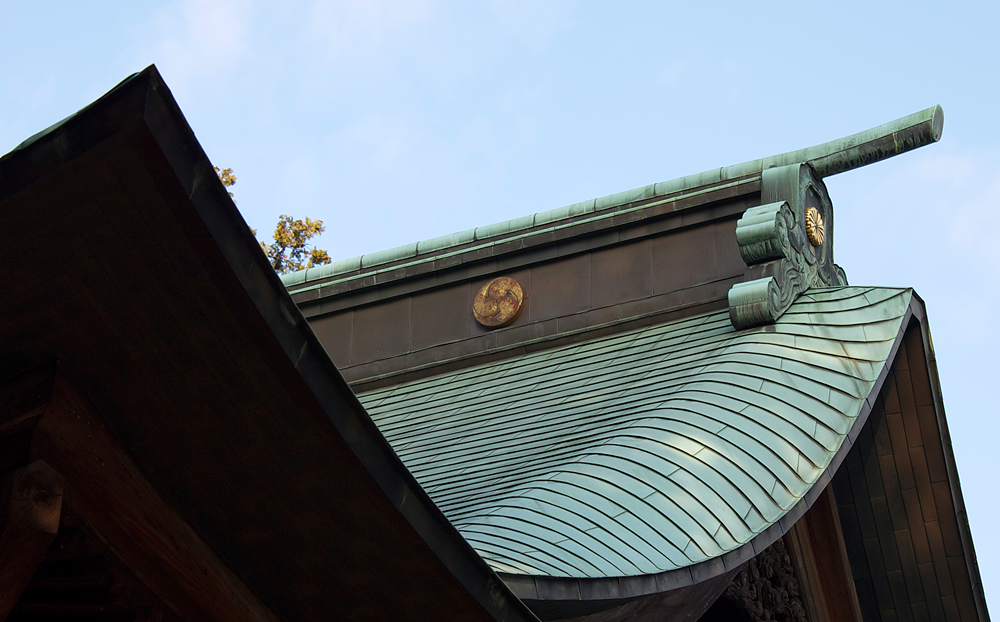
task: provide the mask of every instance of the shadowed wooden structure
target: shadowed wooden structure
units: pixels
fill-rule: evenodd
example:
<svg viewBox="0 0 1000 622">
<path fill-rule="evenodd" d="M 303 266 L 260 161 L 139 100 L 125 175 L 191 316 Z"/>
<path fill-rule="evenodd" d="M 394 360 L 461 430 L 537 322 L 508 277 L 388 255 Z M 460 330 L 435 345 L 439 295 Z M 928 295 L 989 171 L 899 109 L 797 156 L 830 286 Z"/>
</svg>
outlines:
<svg viewBox="0 0 1000 622">
<path fill-rule="evenodd" d="M 154 67 L 131 77 L 88 108 L 27 141 L 0 160 L 0 258 L 4 261 L 0 376 L 9 379 L 0 393 L 5 516 L 0 601 L 14 619 L 314 620 L 319 619 L 534 619 L 428 499 L 364 412 L 274 274 Z M 56 516 L 82 539 L 74 544 L 53 537 Z M 28 495 L 37 508 L 38 521 L 18 512 Z M 46 261 L 37 261 L 39 248 L 49 249 Z"/>
</svg>

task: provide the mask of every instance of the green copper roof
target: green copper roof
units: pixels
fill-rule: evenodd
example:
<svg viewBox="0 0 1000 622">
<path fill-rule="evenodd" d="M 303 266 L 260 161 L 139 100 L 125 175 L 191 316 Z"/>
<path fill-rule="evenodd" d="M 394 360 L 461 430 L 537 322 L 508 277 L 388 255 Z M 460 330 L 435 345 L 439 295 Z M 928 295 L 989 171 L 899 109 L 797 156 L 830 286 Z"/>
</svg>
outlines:
<svg viewBox="0 0 1000 622">
<path fill-rule="evenodd" d="M 943 110 L 938 105 L 856 134 L 811 147 L 686 176 L 510 220 L 410 244 L 284 275 L 280 277 L 290 291 L 310 289 L 309 282 L 358 271 L 377 273 L 377 266 L 409 259 L 416 264 L 419 256 L 479 242 L 482 248 L 537 227 L 557 228 L 567 220 L 617 209 L 637 201 L 698 193 L 697 189 L 757 174 L 770 167 L 808 162 L 822 178 L 885 159 L 939 140 L 943 130 Z M 464 248 L 463 253 L 474 249 Z"/>
<path fill-rule="evenodd" d="M 462 534 L 496 571 L 556 577 L 609 577 L 643 575 L 683 568 L 733 551 L 775 523 L 809 492 L 840 448 L 886 362 L 911 298 L 911 290 L 846 287 L 809 290 L 774 325 L 736 332 L 724 310 L 373 391 L 359 398 L 408 468 Z"/>
</svg>

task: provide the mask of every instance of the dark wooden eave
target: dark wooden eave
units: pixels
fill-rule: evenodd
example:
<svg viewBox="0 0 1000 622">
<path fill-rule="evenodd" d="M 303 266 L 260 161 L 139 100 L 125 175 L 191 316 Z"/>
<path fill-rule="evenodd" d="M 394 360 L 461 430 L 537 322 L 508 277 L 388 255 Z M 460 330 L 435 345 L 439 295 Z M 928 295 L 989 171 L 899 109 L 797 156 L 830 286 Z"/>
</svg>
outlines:
<svg viewBox="0 0 1000 622">
<path fill-rule="evenodd" d="M 154 66 L 132 76 L 94 104 L 0 158 L 0 259 L 3 263 L 0 335 L 0 378 L 12 378 L 56 360 L 65 394 L 75 395 L 161 499 L 219 559 L 218 573 L 235 578 L 257 602 L 261 616 L 292 620 L 331 619 L 530 620 L 534 618 L 459 535 L 405 469 L 357 401 L 268 264 Z M 101 533 L 112 551 L 143 544 L 127 534 Z M 70 461 L 59 466 L 69 488 L 81 480 Z M 159 593 L 182 617 L 192 617 L 191 609 Z M 227 619 L 209 611 L 197 619 Z M 228 598 L 221 590 L 209 598 Z"/>
<path fill-rule="evenodd" d="M 852 446 L 832 481 L 863 620 L 990 620 L 951 443 L 931 339 L 923 303 L 917 298 L 912 306 L 913 318 L 899 343 L 892 365 L 886 368 L 881 390 L 870 398 L 867 420 L 852 439 Z"/>
</svg>

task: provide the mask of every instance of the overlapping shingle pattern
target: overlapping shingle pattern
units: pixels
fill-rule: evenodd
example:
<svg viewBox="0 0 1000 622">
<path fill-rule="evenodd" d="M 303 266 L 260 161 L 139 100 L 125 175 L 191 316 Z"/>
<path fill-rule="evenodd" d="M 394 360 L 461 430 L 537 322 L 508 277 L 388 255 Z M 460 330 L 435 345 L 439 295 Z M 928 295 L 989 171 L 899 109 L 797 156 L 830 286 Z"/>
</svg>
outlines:
<svg viewBox="0 0 1000 622">
<path fill-rule="evenodd" d="M 499 572 L 562 577 L 607 577 L 649 574 L 686 567 L 736 549 L 779 520 L 815 483 L 838 451 L 887 359 L 912 295 L 911 290 L 847 287 L 809 290 L 775 325 L 735 332 L 724 310 L 380 389 L 359 397 L 407 467 L 468 541 Z"/>
</svg>

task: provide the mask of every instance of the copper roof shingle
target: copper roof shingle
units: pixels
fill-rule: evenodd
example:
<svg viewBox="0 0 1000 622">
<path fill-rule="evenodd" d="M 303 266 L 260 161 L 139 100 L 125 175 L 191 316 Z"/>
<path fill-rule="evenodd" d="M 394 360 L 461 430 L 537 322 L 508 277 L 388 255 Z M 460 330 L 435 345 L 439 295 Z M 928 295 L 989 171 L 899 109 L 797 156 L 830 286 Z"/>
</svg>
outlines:
<svg viewBox="0 0 1000 622">
<path fill-rule="evenodd" d="M 837 454 L 890 355 L 910 301 L 912 290 L 847 287 L 810 290 L 773 326 L 736 332 L 724 310 L 369 392 L 359 398 L 411 472 L 472 546 L 499 572 L 558 577 L 606 577 L 645 575 L 679 569 L 732 552 L 769 528 L 803 498 Z"/>
</svg>

